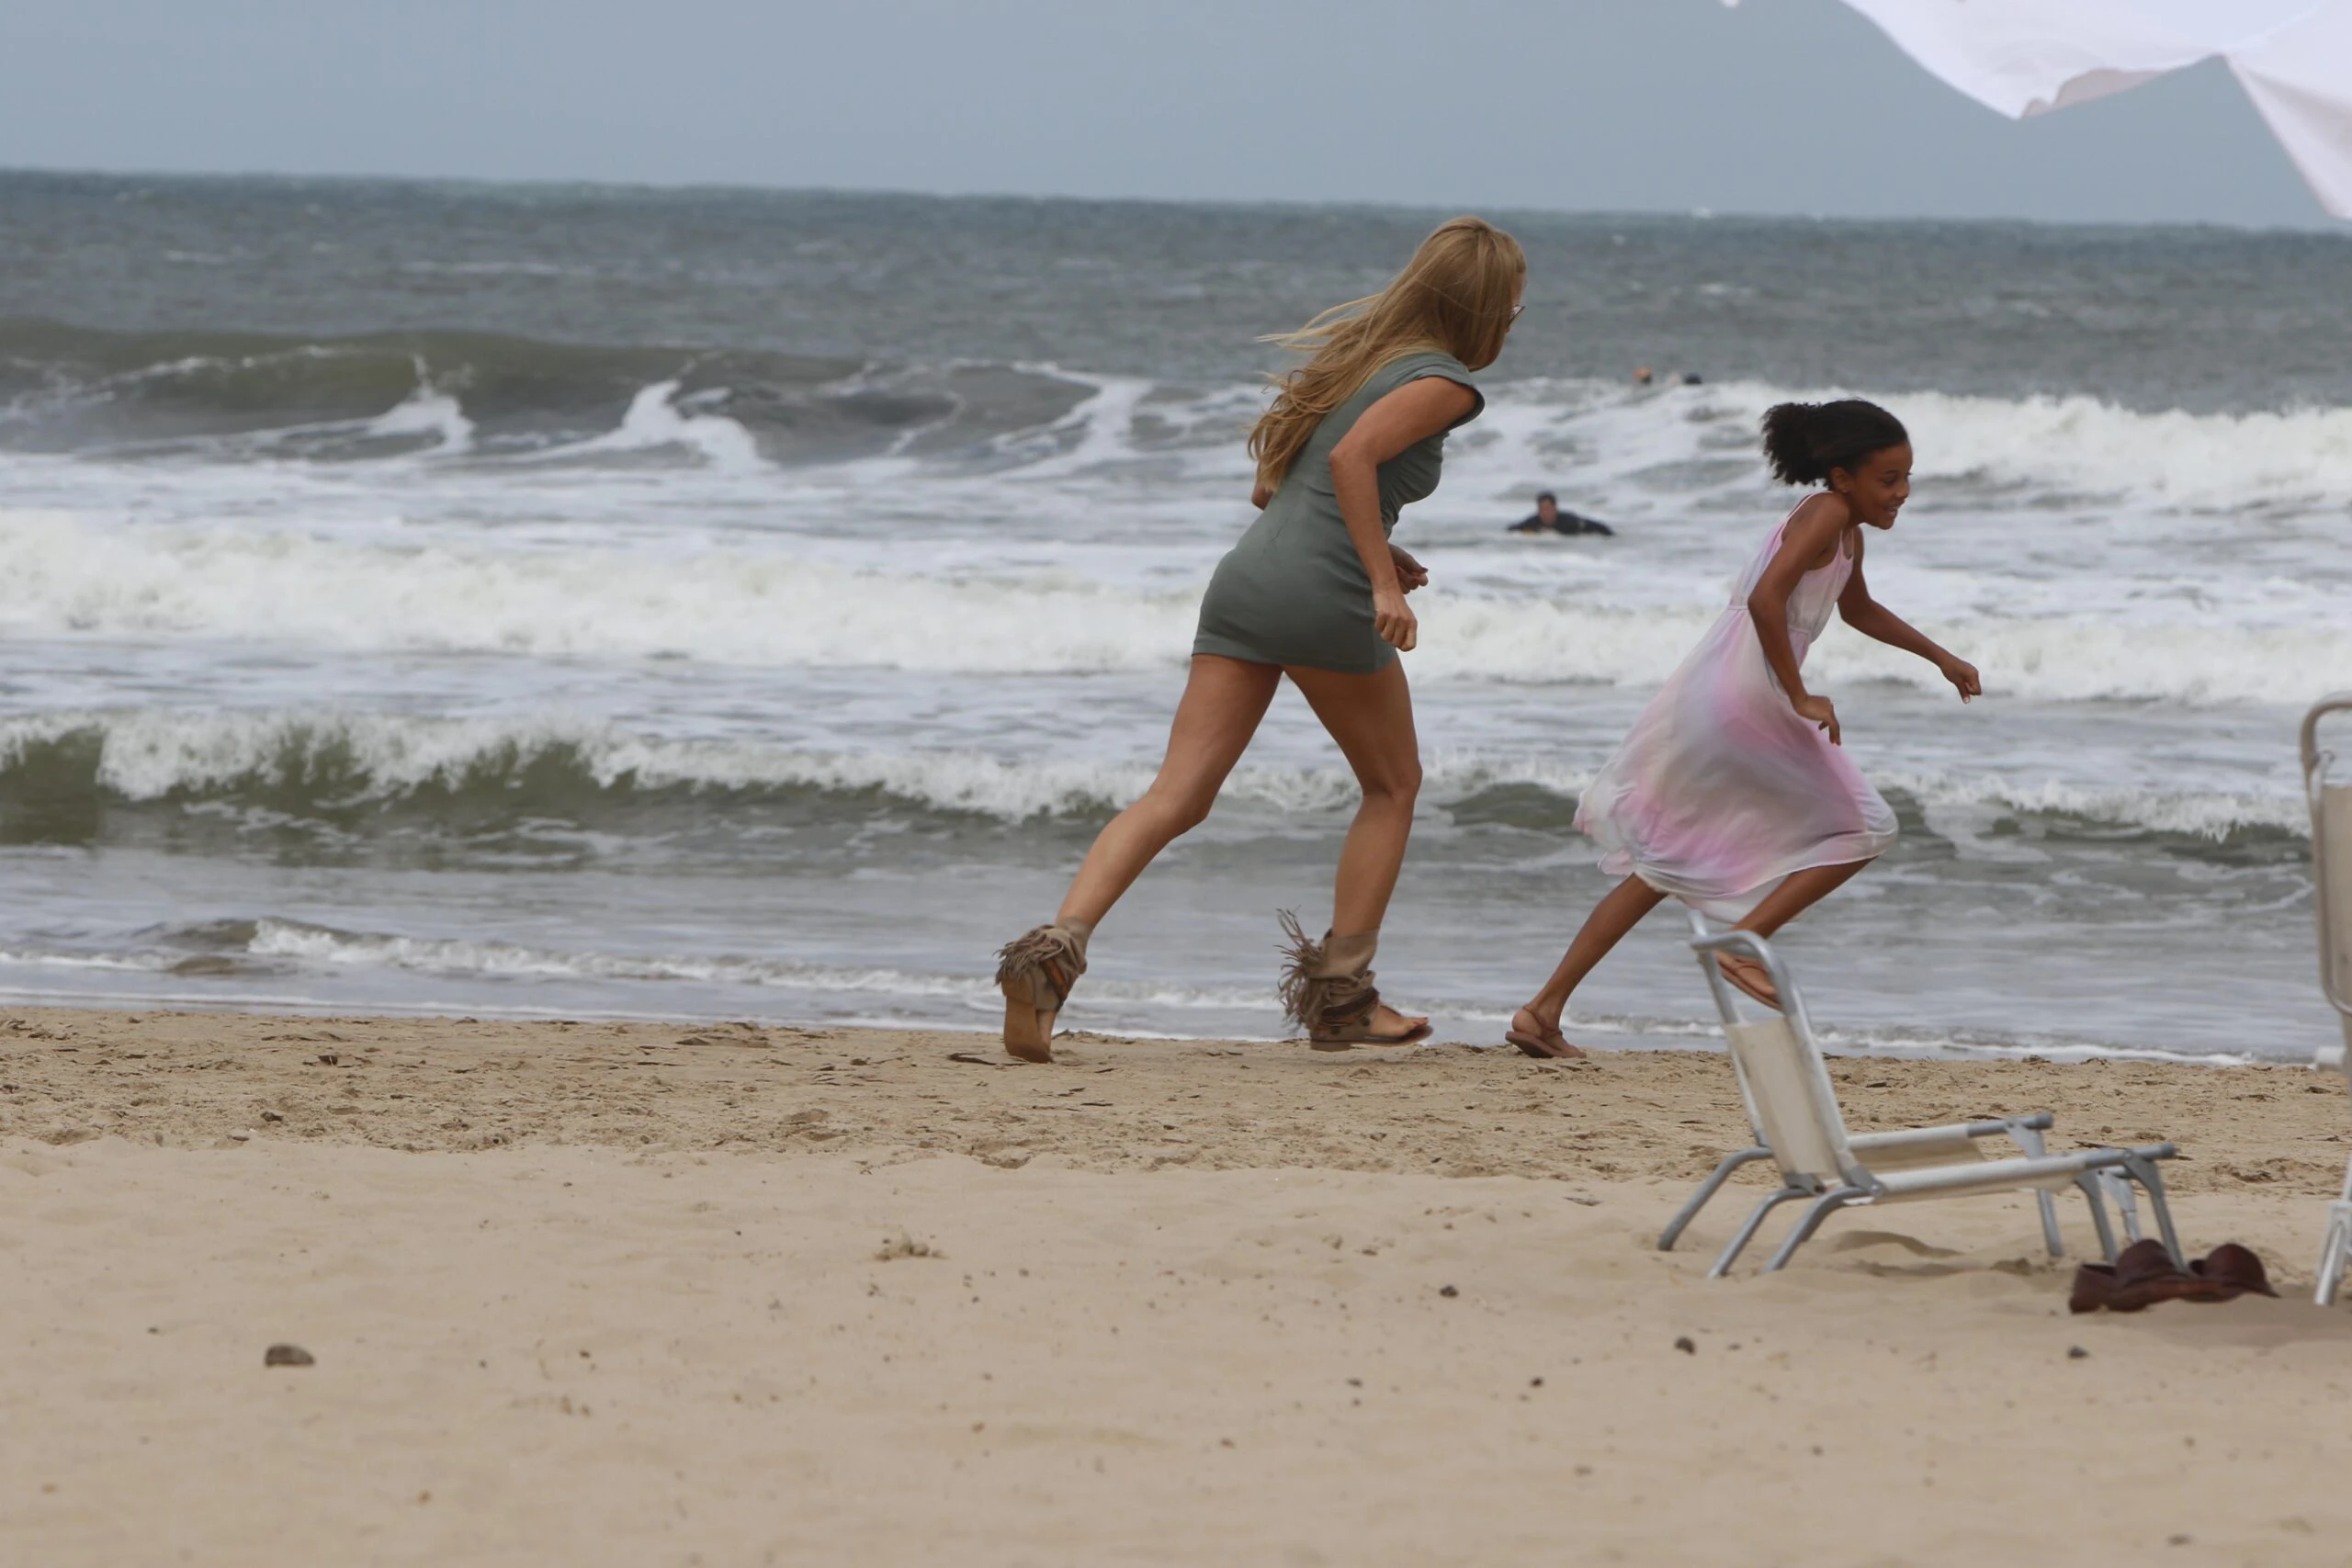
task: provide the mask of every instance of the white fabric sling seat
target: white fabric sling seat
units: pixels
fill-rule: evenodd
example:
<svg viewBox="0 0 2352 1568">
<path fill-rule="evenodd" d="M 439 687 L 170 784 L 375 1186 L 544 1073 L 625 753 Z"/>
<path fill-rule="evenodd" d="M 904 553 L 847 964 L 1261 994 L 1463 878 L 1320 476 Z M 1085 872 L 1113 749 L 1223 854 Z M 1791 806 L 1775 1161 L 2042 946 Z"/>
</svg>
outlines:
<svg viewBox="0 0 2352 1568">
<path fill-rule="evenodd" d="M 2352 785 L 2329 782 L 2334 755 L 2320 745 L 2319 728 L 2325 716 L 2352 709 L 2352 694 L 2336 694 L 2315 705 L 2304 717 L 2301 732 L 2301 763 L 2311 809 L 2314 882 L 2313 901 L 2318 923 L 2323 995 L 2338 1014 L 2346 1043 L 2323 1045 L 2315 1055 L 2318 1068 L 2352 1074 L 2346 1046 L 2352 1046 Z M 2333 1303 L 2352 1253 L 2352 1163 L 2348 1163 L 2343 1191 L 2331 1207 L 2318 1269 L 2315 1299 L 2321 1306 Z"/>
<path fill-rule="evenodd" d="M 2064 1255 L 2051 1194 L 2072 1188 L 2086 1199 L 2104 1254 L 2111 1262 L 2118 1249 L 2103 1199 L 2117 1198 L 2131 1235 L 2139 1234 L 2132 1183 L 2145 1192 L 2167 1250 L 2178 1265 L 2183 1259 L 2156 1163 L 2177 1153 L 2170 1143 L 2132 1148 L 2104 1147 L 2049 1155 L 2041 1135 L 2053 1122 L 2048 1113 L 1855 1135 L 1849 1134 L 1796 984 L 1768 942 L 1747 931 L 1708 934 L 1702 929 L 1692 942 L 1724 1021 L 1725 1039 L 1756 1136 L 1755 1145 L 1726 1156 L 1660 1236 L 1659 1247 L 1668 1251 L 1694 1216 L 1741 1165 L 1769 1158 L 1778 1165 L 1783 1183 L 1758 1204 L 1708 1271 L 1711 1279 L 1725 1275 L 1771 1212 L 1783 1203 L 1804 1199 L 1807 1206 L 1764 1270 L 1776 1271 L 1839 1209 L 2005 1191 L 2034 1190 L 2039 1197 L 2045 1243 L 2052 1258 Z M 1780 1010 L 1754 1021 L 1742 1016 L 1736 994 L 1722 977 L 1713 955 L 1725 952 L 1746 953 L 1768 969 L 1781 999 Z M 1982 1144 L 2004 1136 L 2022 1152 L 2012 1157 L 1986 1158 Z"/>
</svg>

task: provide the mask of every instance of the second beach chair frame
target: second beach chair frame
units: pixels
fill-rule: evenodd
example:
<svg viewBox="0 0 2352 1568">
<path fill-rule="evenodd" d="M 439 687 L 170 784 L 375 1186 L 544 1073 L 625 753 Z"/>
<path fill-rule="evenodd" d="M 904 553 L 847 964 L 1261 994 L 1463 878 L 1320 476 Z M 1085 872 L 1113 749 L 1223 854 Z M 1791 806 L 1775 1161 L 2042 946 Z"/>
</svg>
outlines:
<svg viewBox="0 0 2352 1568">
<path fill-rule="evenodd" d="M 1659 1250 L 1671 1250 L 1690 1223 L 1739 1168 L 1766 1159 L 1779 1163 L 1782 1185 L 1759 1201 L 1707 1272 L 1710 1279 L 1725 1276 L 1772 1210 L 1792 1201 L 1809 1201 L 1793 1229 L 1765 1266 L 1765 1273 L 1781 1269 L 1831 1213 L 1844 1208 L 2004 1190 L 2035 1190 L 2045 1243 L 2052 1258 L 2064 1256 L 2052 1191 L 2072 1186 L 2086 1198 L 2105 1258 L 2112 1263 L 2119 1250 L 2103 1200 L 2115 1198 L 2132 1238 L 2140 1234 L 2132 1184 L 2146 1193 L 2166 1250 L 2178 1267 L 2184 1259 L 2156 1162 L 2177 1154 L 2174 1144 L 2093 1148 L 2050 1156 L 2041 1135 L 2054 1122 L 2050 1113 L 1850 1135 L 1793 976 L 1766 941 L 1747 931 L 1712 932 L 1694 911 L 1692 946 L 1714 998 L 1756 1144 L 1724 1156 L 1658 1238 Z M 1714 959 L 1718 953 L 1741 953 L 1764 965 L 1781 998 L 1780 1008 L 1759 1021 L 1747 1020 Z M 2018 1157 L 1986 1160 L 1976 1147 L 1977 1140 L 2005 1136 L 2021 1151 Z"/>
<path fill-rule="evenodd" d="M 2352 1047 L 2352 784 L 2330 782 L 2335 755 L 2321 743 L 2320 725 L 2328 715 L 2352 709 L 2352 693 L 2338 693 L 2322 700 L 2309 710 L 2301 725 L 2300 748 L 2304 784 L 2311 812 L 2313 882 L 2312 897 L 2318 927 L 2323 995 L 2340 1018 L 2346 1043 L 2319 1048 L 2314 1066 L 2352 1075 L 2346 1047 Z M 2314 1298 L 2319 1305 L 2332 1305 L 2352 1255 L 2352 1163 L 2348 1163 L 2342 1194 L 2332 1205 L 2318 1268 Z"/>
</svg>

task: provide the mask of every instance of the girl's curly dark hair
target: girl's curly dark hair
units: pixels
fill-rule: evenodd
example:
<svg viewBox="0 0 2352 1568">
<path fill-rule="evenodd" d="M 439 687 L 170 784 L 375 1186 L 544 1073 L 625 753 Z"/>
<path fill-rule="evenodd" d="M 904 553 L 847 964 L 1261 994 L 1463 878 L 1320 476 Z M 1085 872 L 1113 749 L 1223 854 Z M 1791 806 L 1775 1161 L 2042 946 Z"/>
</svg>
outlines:
<svg viewBox="0 0 2352 1568">
<path fill-rule="evenodd" d="M 1774 474 L 1784 483 L 1800 485 L 1822 483 L 1838 468 L 1853 473 L 1870 455 L 1909 441 L 1901 421 L 1881 407 L 1862 400 L 1849 399 L 1815 404 L 1786 402 L 1769 409 L 1762 420 L 1762 447 Z"/>
</svg>

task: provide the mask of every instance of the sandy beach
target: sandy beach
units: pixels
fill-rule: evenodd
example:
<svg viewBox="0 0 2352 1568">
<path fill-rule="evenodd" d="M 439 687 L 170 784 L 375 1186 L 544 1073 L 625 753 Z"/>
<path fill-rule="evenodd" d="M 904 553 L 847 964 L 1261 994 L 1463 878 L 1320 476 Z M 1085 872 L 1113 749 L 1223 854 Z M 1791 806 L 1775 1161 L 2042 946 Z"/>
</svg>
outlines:
<svg viewBox="0 0 2352 1568">
<path fill-rule="evenodd" d="M 1301 1047 L 1074 1039 L 1050 1068 L 1004 1064 L 988 1038 L 946 1033 L 24 1010 L 0 1025 L 0 1307 L 14 1346 L 0 1406 L 0 1560 L 24 1563 L 1519 1562 L 1924 1564 L 2121 1550 L 2179 1563 L 2344 1563 L 2352 1524 L 2343 1488 L 2352 1315 L 2298 1301 L 2352 1125 L 2339 1083 L 2301 1069 L 1840 1060 L 1834 1067 L 1856 1125 L 2049 1108 L 2064 1142 L 2176 1138 L 2177 1210 L 2192 1251 L 2241 1239 L 2268 1258 L 2285 1298 L 2073 1318 L 2026 1201 L 2000 1198 L 1844 1217 L 1781 1277 L 1702 1280 L 1737 1205 L 1710 1213 L 1685 1251 L 1654 1251 L 1659 1224 L 1740 1127 L 1727 1063 L 1700 1052 L 1618 1053 L 1565 1066 L 1459 1047 L 1324 1055 Z M 265 1368 L 278 1342 L 302 1346 L 314 1366 Z M 2089 1249 L 2080 1204 L 2067 1205 L 2069 1245 Z"/>
</svg>

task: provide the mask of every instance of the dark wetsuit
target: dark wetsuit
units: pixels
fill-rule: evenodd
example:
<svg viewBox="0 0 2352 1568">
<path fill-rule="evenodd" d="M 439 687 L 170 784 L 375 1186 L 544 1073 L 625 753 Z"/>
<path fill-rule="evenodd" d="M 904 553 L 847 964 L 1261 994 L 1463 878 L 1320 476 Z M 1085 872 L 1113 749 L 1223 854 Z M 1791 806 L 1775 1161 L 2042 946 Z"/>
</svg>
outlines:
<svg viewBox="0 0 2352 1568">
<path fill-rule="evenodd" d="M 1558 534 L 1570 536 L 1587 534 L 1613 536 L 1614 529 L 1602 522 L 1559 509 L 1553 522 L 1547 525 L 1539 513 L 1529 516 L 1511 525 L 1510 531 L 1520 533 L 1541 533 L 1548 530 Z"/>
</svg>

